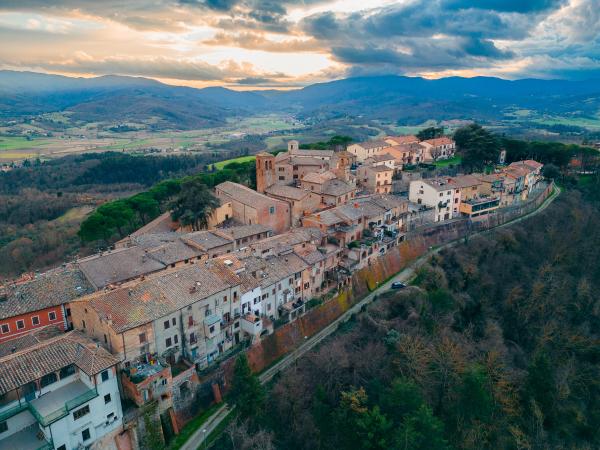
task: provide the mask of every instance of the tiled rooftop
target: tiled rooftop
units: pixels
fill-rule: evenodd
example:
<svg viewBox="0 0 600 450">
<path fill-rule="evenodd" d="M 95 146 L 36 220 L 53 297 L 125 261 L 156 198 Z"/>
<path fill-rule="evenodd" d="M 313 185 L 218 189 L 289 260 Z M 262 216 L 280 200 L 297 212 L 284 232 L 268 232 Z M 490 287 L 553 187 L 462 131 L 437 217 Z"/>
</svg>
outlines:
<svg viewBox="0 0 600 450">
<path fill-rule="evenodd" d="M 247 187 L 237 183 L 227 181 L 216 186 L 217 192 L 222 192 L 233 200 L 253 207 L 270 206 L 274 205 L 280 201 L 259 193 Z"/>
<path fill-rule="evenodd" d="M 55 269 L 37 276 L 31 280 L 17 284 L 7 285 L 0 289 L 0 319 L 11 317 L 63 304 L 81 296 L 93 292 L 94 288 L 83 273 L 76 266 L 70 265 L 68 267 Z"/>
<path fill-rule="evenodd" d="M 99 289 L 115 283 L 119 283 L 147 274 L 163 269 L 166 265 L 149 256 L 144 249 L 137 247 L 130 247 L 92 256 L 78 261 L 79 266 L 89 280 Z"/>
<path fill-rule="evenodd" d="M 117 364 L 118 360 L 104 349 L 77 331 L 71 331 L 35 344 L 9 355 L 0 358 L 0 395 L 35 380 L 48 373 L 58 371 L 64 367 L 74 364 L 89 376 L 94 375 Z"/>
</svg>

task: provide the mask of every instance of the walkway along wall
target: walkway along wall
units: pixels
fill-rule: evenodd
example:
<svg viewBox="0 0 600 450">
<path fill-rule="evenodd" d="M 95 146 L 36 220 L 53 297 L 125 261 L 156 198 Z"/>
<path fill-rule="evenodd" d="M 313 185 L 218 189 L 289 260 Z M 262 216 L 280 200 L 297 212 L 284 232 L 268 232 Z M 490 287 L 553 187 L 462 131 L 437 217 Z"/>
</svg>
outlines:
<svg viewBox="0 0 600 450">
<path fill-rule="evenodd" d="M 407 239 L 381 257 L 374 259 L 370 265 L 353 274 L 351 285 L 320 305 L 310 310 L 306 314 L 295 321 L 282 326 L 247 350 L 247 356 L 253 372 L 260 372 L 297 347 L 307 338 L 317 333 L 343 314 L 377 286 L 402 270 L 419 257 L 426 253 L 430 247 L 440 245 L 464 237 L 473 232 L 494 227 L 534 211 L 546 200 L 553 190 L 553 185 L 551 184 L 539 192 L 535 198 L 516 207 L 507 208 L 489 216 L 486 220 L 474 222 L 464 219 L 434 224 L 414 230 L 407 235 Z M 219 381 L 226 390 L 232 375 L 235 358 L 230 358 L 222 363 L 219 372 Z M 200 381 L 210 384 L 210 376 Z"/>
</svg>

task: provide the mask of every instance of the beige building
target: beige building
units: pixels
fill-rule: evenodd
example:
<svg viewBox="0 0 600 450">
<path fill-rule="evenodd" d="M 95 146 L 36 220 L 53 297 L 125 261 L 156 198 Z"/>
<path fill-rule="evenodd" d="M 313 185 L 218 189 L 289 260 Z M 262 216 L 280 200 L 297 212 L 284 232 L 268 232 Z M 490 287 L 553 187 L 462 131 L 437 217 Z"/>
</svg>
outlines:
<svg viewBox="0 0 600 450">
<path fill-rule="evenodd" d="M 440 159 L 447 159 L 454 156 L 456 148 L 455 142 L 451 139 L 447 137 L 442 137 L 421 141 L 420 143 L 424 148 L 424 152 L 423 157 L 424 161 L 436 161 Z"/>
<path fill-rule="evenodd" d="M 366 159 L 377 154 L 382 150 L 390 146 L 388 142 L 381 140 L 374 140 L 360 143 L 352 144 L 347 147 L 347 151 L 352 154 L 355 155 L 357 162 L 362 162 Z"/>
<path fill-rule="evenodd" d="M 266 189 L 265 193 L 270 197 L 287 202 L 290 206 L 291 216 L 290 218 L 292 226 L 298 226 L 300 222 L 300 218 L 305 215 L 309 214 L 318 209 L 321 202 L 321 196 L 318 194 L 305 189 L 301 189 L 290 186 L 276 184 L 271 186 Z"/>
<path fill-rule="evenodd" d="M 370 193 L 385 194 L 390 193 L 392 189 L 392 178 L 395 170 L 383 164 L 381 165 L 368 166 L 366 165 L 360 166 L 357 170 L 357 178 L 360 185 Z"/>
<path fill-rule="evenodd" d="M 225 201 L 231 202 L 232 208 L 233 218 L 241 223 L 251 225 L 257 223 L 271 228 L 274 232 L 280 233 L 290 229 L 291 221 L 290 207 L 288 203 L 259 193 L 243 185 L 227 181 L 216 186 L 215 190 L 217 197 Z"/>
<path fill-rule="evenodd" d="M 455 192 L 454 186 L 448 184 L 447 178 L 436 178 L 434 179 L 424 179 L 412 181 L 409 187 L 409 199 L 411 202 L 426 206 L 434 209 L 434 221 L 438 222 L 451 219 L 453 216 L 453 208 L 455 196 L 460 195 Z"/>
</svg>

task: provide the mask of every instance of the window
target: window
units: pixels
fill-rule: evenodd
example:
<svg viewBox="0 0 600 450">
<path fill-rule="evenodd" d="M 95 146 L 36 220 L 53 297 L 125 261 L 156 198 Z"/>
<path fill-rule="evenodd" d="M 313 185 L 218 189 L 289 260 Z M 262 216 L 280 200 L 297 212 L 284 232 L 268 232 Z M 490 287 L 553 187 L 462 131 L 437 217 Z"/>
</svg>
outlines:
<svg viewBox="0 0 600 450">
<path fill-rule="evenodd" d="M 105 344 L 109 343 L 108 342 L 107 335 L 105 334 L 103 335 Z"/>
<path fill-rule="evenodd" d="M 166 329 L 170 328 L 170 323 L 167 319 L 167 321 L 164 321 L 164 329 Z"/>
<path fill-rule="evenodd" d="M 52 321 L 56 320 L 56 313 L 54 312 L 49 312 L 48 315 L 50 321 Z"/>
<path fill-rule="evenodd" d="M 85 320 L 82 320 L 82 328 L 84 329 L 86 328 L 86 324 Z"/>
<path fill-rule="evenodd" d="M 107 404 L 111 402 L 111 396 L 110 394 L 106 394 L 104 397 L 104 401 L 106 405 Z"/>
<path fill-rule="evenodd" d="M 178 344 L 178 335 L 175 335 L 174 338 L 174 343 L 177 344 Z"/>
<path fill-rule="evenodd" d="M 145 333 L 140 333 L 139 336 L 139 340 L 140 344 L 146 343 L 147 340 L 146 335 Z"/>
<path fill-rule="evenodd" d="M 107 420 L 108 422 L 112 422 L 115 418 L 115 414 L 113 413 L 111 413 L 107 415 Z"/>
<path fill-rule="evenodd" d="M 0 433 L 3 433 L 7 431 L 8 430 L 8 426 L 6 421 L 2 421 L 4 422 L 0 422 Z"/>
<path fill-rule="evenodd" d="M 275 207 L 273 206 L 272 205 L 269 209 L 269 213 L 272 214 L 276 213 L 275 212 Z"/>
<path fill-rule="evenodd" d="M 109 372 L 110 371 L 106 370 L 102 372 L 101 373 L 101 379 L 103 383 L 109 379 Z"/>
<path fill-rule="evenodd" d="M 73 412 L 73 416 L 74 420 L 77 420 L 86 415 L 89 414 L 90 410 L 89 405 L 87 405 Z M 85 434 L 85 431 L 88 431 L 88 438 L 86 439 L 84 437 L 84 440 L 90 439 L 89 438 L 89 430 L 83 430 Z"/>
<path fill-rule="evenodd" d="M 61 380 L 69 376 L 73 375 L 76 371 L 75 367 L 74 365 L 70 365 L 60 369 L 59 376 Z"/>
<path fill-rule="evenodd" d="M 65 444 L 61 445 L 61 446 L 56 449 L 58 450 L 66 450 L 66 445 Z"/>
<path fill-rule="evenodd" d="M 32 325 L 35 326 L 36 326 L 40 324 L 39 317 L 40 316 L 34 316 L 30 319 L 32 320 Z"/>
<path fill-rule="evenodd" d="M 90 439 L 91 438 L 90 431 L 89 429 L 86 429 L 82 431 L 82 438 L 84 442 Z"/>
<path fill-rule="evenodd" d="M 227 302 L 227 300 L 228 300 L 226 295 L 224 296 L 223 297 L 223 302 Z"/>
<path fill-rule="evenodd" d="M 171 347 L 172 345 L 172 340 L 171 338 L 167 338 L 165 342 L 166 343 L 166 347 Z"/>
<path fill-rule="evenodd" d="M 172 318 L 172 325 L 175 326 L 176 324 L 176 318 L 174 318 L 176 317 Z"/>
<path fill-rule="evenodd" d="M 209 328 L 209 332 L 212 333 L 216 330 L 215 329 L 214 325 Z"/>
<path fill-rule="evenodd" d="M 9 324 L 5 324 L 7 323 L 1 325 L 1 333 L 4 334 L 8 333 L 10 332 L 10 328 Z"/>
<path fill-rule="evenodd" d="M 19 320 L 15 323 L 17 324 L 17 329 L 21 329 L 25 328 L 25 325 L 24 320 Z"/>
</svg>

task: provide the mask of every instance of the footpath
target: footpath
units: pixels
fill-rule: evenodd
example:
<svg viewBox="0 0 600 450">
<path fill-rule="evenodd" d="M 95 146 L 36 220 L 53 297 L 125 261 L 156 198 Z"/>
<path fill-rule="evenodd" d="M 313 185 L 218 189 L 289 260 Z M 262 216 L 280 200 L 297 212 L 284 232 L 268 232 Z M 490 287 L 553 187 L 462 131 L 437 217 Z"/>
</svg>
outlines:
<svg viewBox="0 0 600 450">
<path fill-rule="evenodd" d="M 262 384 L 269 382 L 273 377 L 296 361 L 337 330 L 339 325 L 347 321 L 354 315 L 358 313 L 367 305 L 374 301 L 379 293 L 390 289 L 392 283 L 398 281 L 406 283 L 413 279 L 418 269 L 433 255 L 443 250 L 454 246 L 463 241 L 464 237 L 455 240 L 431 249 L 387 281 L 383 283 L 348 310 L 320 331 L 308 338 L 299 346 L 259 375 L 259 379 Z M 218 410 L 203 423 L 181 448 L 183 450 L 195 450 L 200 449 L 205 440 L 228 416 L 233 410 L 225 403 Z M 500 228 L 507 227 L 536 215 L 543 211 L 560 195 L 561 191 L 559 187 L 554 185 L 553 191 L 539 207 L 531 212 L 495 227 L 473 233 L 469 236 L 484 235 Z"/>
</svg>

